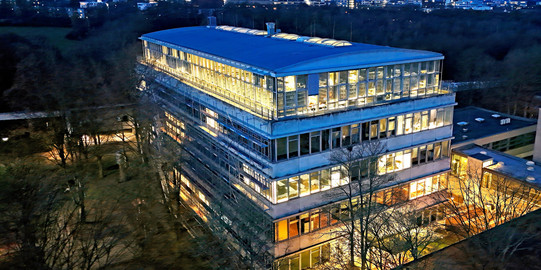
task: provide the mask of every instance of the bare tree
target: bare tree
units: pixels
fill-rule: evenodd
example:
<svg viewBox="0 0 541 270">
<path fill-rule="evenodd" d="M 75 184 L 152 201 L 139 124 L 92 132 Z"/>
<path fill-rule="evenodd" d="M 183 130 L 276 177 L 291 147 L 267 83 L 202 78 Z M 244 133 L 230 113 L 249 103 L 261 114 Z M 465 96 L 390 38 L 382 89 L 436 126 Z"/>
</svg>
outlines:
<svg viewBox="0 0 541 270">
<path fill-rule="evenodd" d="M 415 206 L 410 203 L 404 205 L 395 207 L 387 210 L 381 219 L 380 223 L 372 227 L 372 231 L 375 241 L 374 247 L 371 251 L 371 261 L 376 268 L 381 269 L 391 269 L 413 260 L 416 260 L 427 253 L 429 245 L 436 239 L 435 230 L 437 226 L 434 222 L 427 224 L 422 224 L 421 213 Z"/>
<path fill-rule="evenodd" d="M 74 203 L 64 191 L 66 179 L 62 170 L 45 166 L 25 165 L 14 165 L 9 167 L 1 182 L 2 186 L 2 192 L 0 198 L 0 206 L 5 210 L 1 220 L 1 229 L 11 240 L 10 251 L 13 255 L 11 262 L 14 268 L 53 269 L 88 269 L 110 265 L 113 261 L 122 257 L 123 247 L 128 245 L 130 241 L 125 241 L 126 232 L 121 221 L 116 220 L 116 214 L 114 205 L 105 205 L 101 203 L 97 206 L 95 201 L 87 202 L 88 207 L 85 213 L 86 219 L 80 216 L 80 205 Z"/>
<path fill-rule="evenodd" d="M 449 189 L 451 199 L 446 203 L 447 219 L 447 226 L 460 237 L 467 238 L 521 216 L 529 212 L 538 208 L 541 202 L 541 192 L 526 182 L 511 178 L 510 177 L 486 170 L 473 163 L 457 177 L 451 175 Z"/>
<path fill-rule="evenodd" d="M 377 167 L 378 159 L 381 154 L 385 153 L 386 146 L 380 142 L 368 142 L 359 146 L 338 149 L 331 153 L 330 162 L 340 166 L 340 178 L 348 183 L 339 187 L 337 191 L 332 195 L 336 198 L 344 199 L 347 204 L 347 211 L 334 218 L 339 219 L 339 224 L 333 232 L 339 239 L 343 239 L 342 244 L 335 247 L 331 260 L 340 265 L 341 268 L 346 267 L 350 269 L 356 269 L 358 264 L 363 269 L 369 269 L 369 252 L 374 246 L 374 238 L 371 232 L 371 227 L 380 222 L 386 206 L 382 204 L 376 203 L 376 192 L 392 180 L 392 176 L 380 172 Z M 340 264 L 345 261 L 347 262 L 347 266 Z"/>
</svg>

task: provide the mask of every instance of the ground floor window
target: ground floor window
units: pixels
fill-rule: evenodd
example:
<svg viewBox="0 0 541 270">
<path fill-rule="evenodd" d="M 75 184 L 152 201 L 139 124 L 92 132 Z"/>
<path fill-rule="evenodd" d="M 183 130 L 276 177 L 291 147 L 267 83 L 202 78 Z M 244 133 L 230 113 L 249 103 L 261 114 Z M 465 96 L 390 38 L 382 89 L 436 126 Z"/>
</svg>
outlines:
<svg viewBox="0 0 541 270">
<path fill-rule="evenodd" d="M 274 265 L 274 269 L 281 270 L 297 270 L 313 268 L 314 267 L 329 260 L 330 256 L 330 242 L 322 245 L 302 251 L 293 255 L 277 260 Z"/>
</svg>

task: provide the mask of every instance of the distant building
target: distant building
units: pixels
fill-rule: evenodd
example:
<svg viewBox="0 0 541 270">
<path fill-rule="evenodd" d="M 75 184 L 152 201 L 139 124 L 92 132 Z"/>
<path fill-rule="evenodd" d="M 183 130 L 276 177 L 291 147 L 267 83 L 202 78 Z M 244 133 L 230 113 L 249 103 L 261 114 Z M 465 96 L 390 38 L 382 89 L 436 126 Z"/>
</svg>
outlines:
<svg viewBox="0 0 541 270">
<path fill-rule="evenodd" d="M 470 106 L 470 107 L 455 109 L 453 123 L 454 121 L 452 148 L 458 148 L 472 143 L 522 158 L 529 158 L 533 155 L 537 124 L 536 120 L 506 114 L 477 107 Z"/>
<path fill-rule="evenodd" d="M 82 9 L 92 8 L 94 7 L 107 6 L 107 4 L 106 2 L 98 1 L 83 1 L 79 2 L 81 10 Z"/>
<path fill-rule="evenodd" d="M 155 7 L 159 4 L 156 2 L 139 2 L 141 3 L 137 3 L 137 8 L 142 11 L 146 10 L 152 7 Z"/>
</svg>

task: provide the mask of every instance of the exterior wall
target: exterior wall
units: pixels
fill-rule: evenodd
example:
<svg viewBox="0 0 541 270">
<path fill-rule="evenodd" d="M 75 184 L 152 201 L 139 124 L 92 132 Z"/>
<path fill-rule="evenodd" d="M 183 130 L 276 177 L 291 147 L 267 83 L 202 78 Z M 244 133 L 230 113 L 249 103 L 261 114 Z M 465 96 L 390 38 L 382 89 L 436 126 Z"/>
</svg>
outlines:
<svg viewBox="0 0 541 270">
<path fill-rule="evenodd" d="M 314 154 L 290 160 L 282 161 L 275 164 L 269 165 L 269 167 L 263 170 L 270 176 L 274 178 L 278 178 L 299 173 L 332 164 L 329 160 L 332 151 L 328 151 L 322 153 Z M 423 131 L 413 134 L 402 135 L 395 138 L 384 139 L 380 140 L 385 146 L 387 150 L 391 152 L 394 150 L 404 149 L 425 143 L 447 139 L 451 139 L 452 130 L 452 126 L 446 126 L 432 130 Z M 355 147 L 362 147 L 362 143 L 361 145 Z"/>
<path fill-rule="evenodd" d="M 541 163 L 541 119 L 541 109 L 540 107 L 539 112 L 538 120 L 536 128 L 536 133 L 535 144 L 533 154 L 533 161 L 534 161 L 539 164 L 540 163 Z"/>
<path fill-rule="evenodd" d="M 526 127 L 522 128 L 501 133 L 473 140 L 469 140 L 452 144 L 452 148 L 456 149 L 469 144 L 476 144 L 481 146 L 485 146 L 498 141 L 511 138 L 532 132 L 536 132 L 537 125 L 533 125 Z M 534 155 L 534 143 L 529 145 L 518 148 L 505 151 L 503 152 L 505 153 L 522 158 Z M 536 141 L 538 136 L 540 136 L 536 134 Z"/>
</svg>

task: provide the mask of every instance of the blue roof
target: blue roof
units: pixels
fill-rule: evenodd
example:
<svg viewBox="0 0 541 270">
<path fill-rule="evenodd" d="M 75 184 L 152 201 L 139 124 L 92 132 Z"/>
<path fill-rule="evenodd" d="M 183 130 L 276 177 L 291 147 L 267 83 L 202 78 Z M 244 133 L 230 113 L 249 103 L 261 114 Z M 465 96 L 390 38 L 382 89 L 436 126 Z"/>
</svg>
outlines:
<svg viewBox="0 0 541 270">
<path fill-rule="evenodd" d="M 245 69 L 249 69 L 253 72 L 278 76 L 313 73 L 329 71 L 344 70 L 372 66 L 443 59 L 443 55 L 434 52 L 404 49 L 358 43 L 354 43 L 350 46 L 334 47 L 256 35 L 218 29 L 210 27 L 201 26 L 172 29 L 154 32 L 142 35 L 141 39 L 203 56 L 213 58 L 213 60 Z"/>
</svg>

